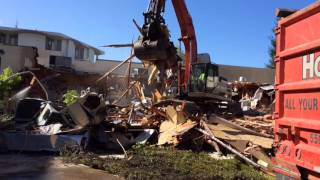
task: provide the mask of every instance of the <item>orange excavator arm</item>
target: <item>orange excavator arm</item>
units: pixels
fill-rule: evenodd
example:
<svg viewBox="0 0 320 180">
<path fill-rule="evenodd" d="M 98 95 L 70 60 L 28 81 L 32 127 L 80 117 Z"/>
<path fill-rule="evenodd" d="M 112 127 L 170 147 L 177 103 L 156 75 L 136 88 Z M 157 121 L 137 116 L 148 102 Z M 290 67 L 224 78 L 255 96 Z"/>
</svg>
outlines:
<svg viewBox="0 0 320 180">
<path fill-rule="evenodd" d="M 184 0 L 172 0 L 172 3 L 180 26 L 181 34 L 181 40 L 183 41 L 185 49 L 185 69 L 184 76 L 183 80 L 180 81 L 179 85 L 183 87 L 184 87 L 185 92 L 187 90 L 187 86 L 190 76 L 191 64 L 197 62 L 197 44 L 195 30 L 193 24 L 191 15 L 190 15 L 185 2 Z M 181 77 L 178 78 L 181 79 Z"/>
</svg>

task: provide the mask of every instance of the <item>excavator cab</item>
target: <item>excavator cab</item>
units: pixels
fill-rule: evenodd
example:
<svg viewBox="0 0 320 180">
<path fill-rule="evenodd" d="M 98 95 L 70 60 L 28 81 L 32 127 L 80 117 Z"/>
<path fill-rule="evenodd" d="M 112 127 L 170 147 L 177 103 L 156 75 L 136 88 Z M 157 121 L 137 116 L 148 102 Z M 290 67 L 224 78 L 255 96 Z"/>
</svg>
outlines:
<svg viewBox="0 0 320 180">
<path fill-rule="evenodd" d="M 220 100 L 226 99 L 231 96 L 231 90 L 228 86 L 227 81 L 225 78 L 219 76 L 219 69 L 218 65 L 209 63 L 195 63 L 197 64 L 192 64 L 190 78 L 188 88 L 188 96 L 193 97 L 201 97 L 205 98 L 222 99 Z"/>
</svg>

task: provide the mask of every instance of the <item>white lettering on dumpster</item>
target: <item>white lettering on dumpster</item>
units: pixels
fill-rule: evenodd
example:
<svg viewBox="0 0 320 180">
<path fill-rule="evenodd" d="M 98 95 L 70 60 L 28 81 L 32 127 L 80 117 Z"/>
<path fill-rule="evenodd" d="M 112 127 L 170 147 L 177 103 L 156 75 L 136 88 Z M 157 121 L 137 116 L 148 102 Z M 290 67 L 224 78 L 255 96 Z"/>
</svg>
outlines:
<svg viewBox="0 0 320 180">
<path fill-rule="evenodd" d="M 312 54 L 303 56 L 303 62 L 302 67 L 303 71 L 302 76 L 303 76 L 302 79 L 310 79 L 316 77 L 320 78 L 320 71 L 319 66 L 320 60 L 320 56 L 318 56 L 315 60 L 315 56 L 313 52 Z"/>
</svg>

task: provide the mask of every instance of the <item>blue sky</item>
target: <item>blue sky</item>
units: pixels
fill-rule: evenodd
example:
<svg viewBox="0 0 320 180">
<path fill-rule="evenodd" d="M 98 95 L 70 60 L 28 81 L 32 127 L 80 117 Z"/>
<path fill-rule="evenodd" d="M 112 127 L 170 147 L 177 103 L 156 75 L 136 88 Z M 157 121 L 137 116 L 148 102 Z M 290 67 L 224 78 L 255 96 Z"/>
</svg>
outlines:
<svg viewBox="0 0 320 180">
<path fill-rule="evenodd" d="M 314 0 L 206 0 L 186 0 L 186 3 L 192 16 L 197 36 L 199 53 L 206 52 L 210 54 L 212 62 L 220 64 L 224 64 L 259 67 L 263 67 L 268 60 L 268 48 L 270 45 L 270 38 L 275 21 L 275 11 L 277 7 L 297 9 L 303 8 L 316 1 Z M 133 17 L 142 26 L 143 20 L 142 12 L 146 10 L 149 0 L 54 0 L 0 0 L 1 7 L 0 26 L 15 26 L 17 21 L 20 28 L 26 28 L 59 32 L 66 34 L 87 43 L 97 47 L 108 44 L 121 43 L 127 43 L 138 37 L 138 33 L 132 22 Z M 168 25 L 174 42 L 180 37 L 180 30 L 170 0 L 169 0 L 165 16 Z M 130 54 L 130 49 L 101 48 L 106 54 L 100 58 L 118 60 L 125 59 Z"/>
</svg>

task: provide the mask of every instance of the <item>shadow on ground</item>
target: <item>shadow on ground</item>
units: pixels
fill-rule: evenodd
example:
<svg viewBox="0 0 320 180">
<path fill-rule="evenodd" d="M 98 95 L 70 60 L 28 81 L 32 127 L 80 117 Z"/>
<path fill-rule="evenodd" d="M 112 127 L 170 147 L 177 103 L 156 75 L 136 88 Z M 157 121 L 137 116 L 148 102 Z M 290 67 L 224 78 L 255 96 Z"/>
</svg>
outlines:
<svg viewBox="0 0 320 180">
<path fill-rule="evenodd" d="M 44 154 L 33 154 L 8 153 L 4 154 L 0 154 L 0 179 L 18 180 L 41 179 L 58 180 L 62 179 L 79 180 L 104 180 L 106 179 L 115 180 L 122 179 L 113 175 L 112 175 L 100 170 L 93 169 L 89 167 L 82 165 L 76 165 L 63 163 L 59 158 L 52 155 Z"/>
</svg>

